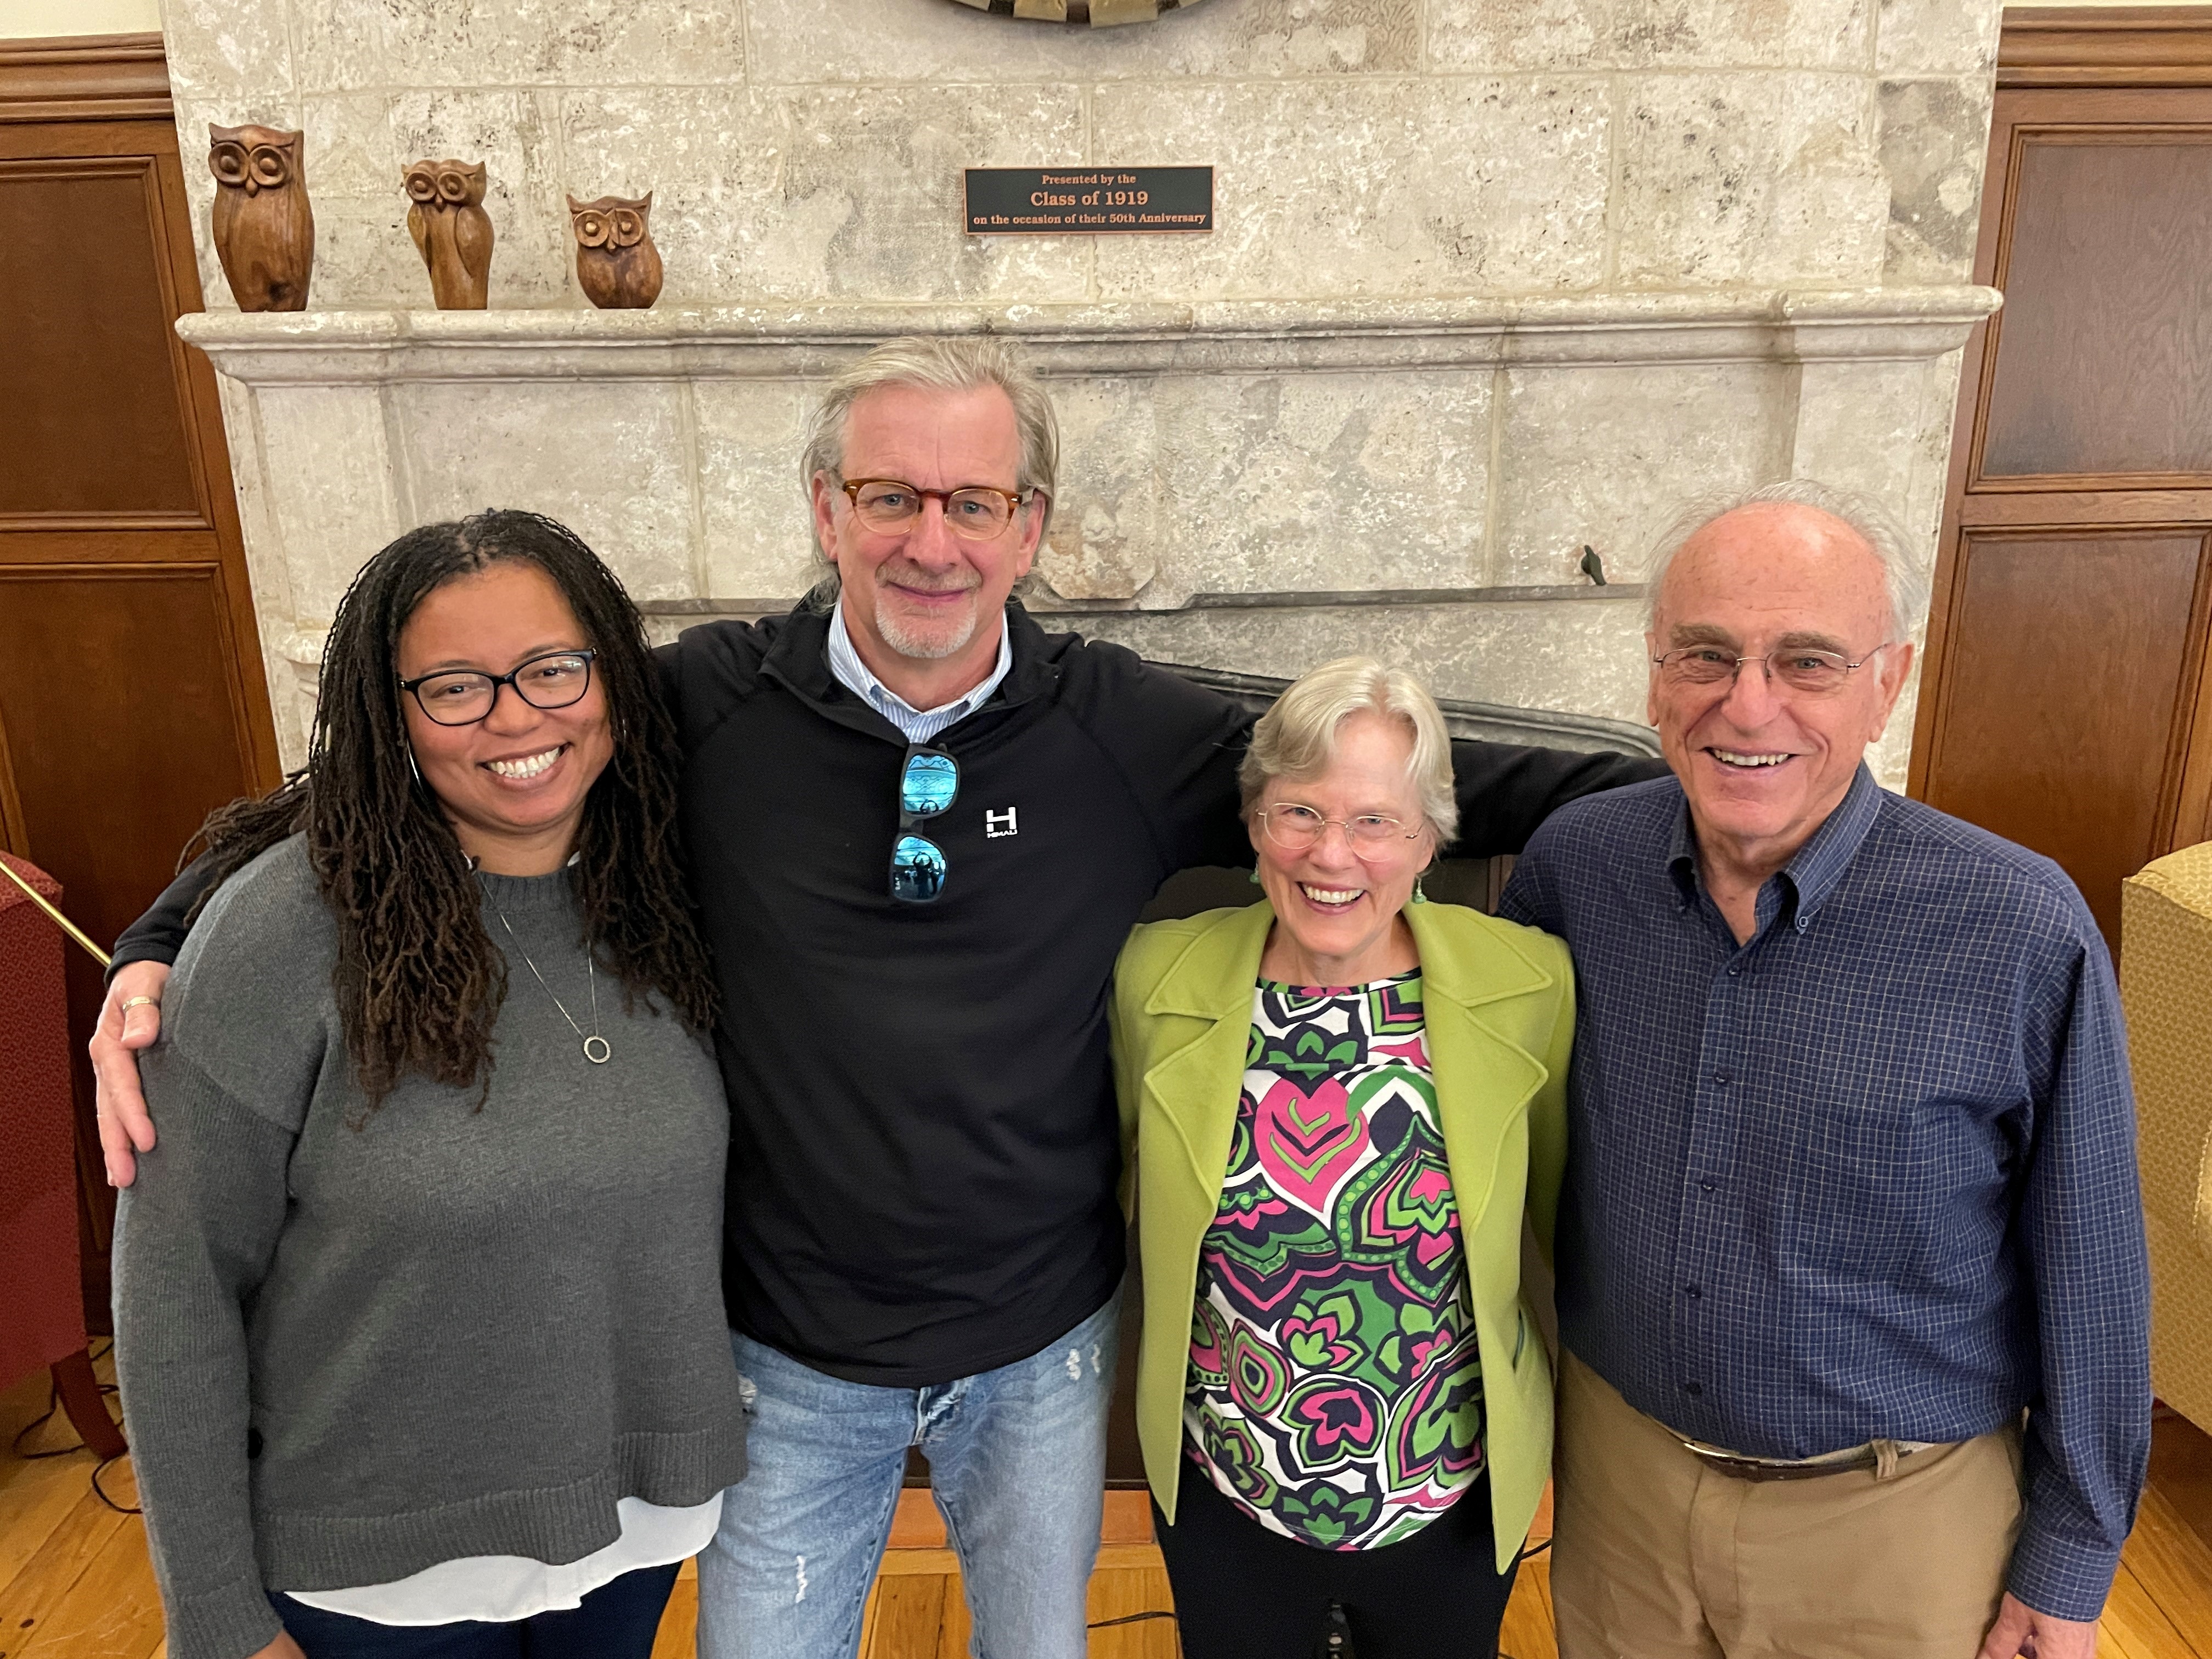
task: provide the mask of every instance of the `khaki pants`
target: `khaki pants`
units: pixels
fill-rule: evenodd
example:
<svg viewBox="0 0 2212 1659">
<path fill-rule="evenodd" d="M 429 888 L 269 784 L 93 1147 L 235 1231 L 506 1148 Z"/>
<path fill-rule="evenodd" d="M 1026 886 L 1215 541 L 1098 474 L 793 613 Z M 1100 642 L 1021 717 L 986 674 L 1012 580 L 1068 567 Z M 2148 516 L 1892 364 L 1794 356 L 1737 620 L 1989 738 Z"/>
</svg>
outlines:
<svg viewBox="0 0 2212 1659">
<path fill-rule="evenodd" d="M 1558 1425 L 1553 1588 L 1561 1659 L 1973 1659 L 1997 1609 L 2021 1510 L 2020 1433 L 2017 1426 L 1905 1457 L 1887 1481 L 1863 1470 L 1802 1480 L 1753 1482 L 1710 1468 L 1571 1353 L 1563 1356 Z"/>
</svg>

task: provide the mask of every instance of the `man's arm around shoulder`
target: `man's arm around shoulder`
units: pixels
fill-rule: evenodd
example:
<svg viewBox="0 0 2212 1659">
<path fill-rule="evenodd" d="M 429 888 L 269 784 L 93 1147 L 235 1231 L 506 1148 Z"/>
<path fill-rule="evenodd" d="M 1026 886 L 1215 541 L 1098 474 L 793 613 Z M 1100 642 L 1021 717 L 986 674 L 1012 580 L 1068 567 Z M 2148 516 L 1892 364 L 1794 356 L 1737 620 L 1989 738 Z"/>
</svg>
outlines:
<svg viewBox="0 0 2212 1659">
<path fill-rule="evenodd" d="M 1237 773 L 1255 716 L 1233 700 L 1110 642 L 1078 641 L 1060 658 L 1063 708 L 1086 730 L 1119 773 L 1151 830 L 1165 875 L 1192 866 L 1249 865 L 1252 857 L 1240 818 Z"/>
<path fill-rule="evenodd" d="M 137 1055 L 159 1038 L 160 1005 L 170 973 L 188 934 L 188 917 L 213 884 L 211 860 L 204 855 L 184 870 L 118 940 L 109 970 L 106 992 L 88 1048 L 95 1075 L 96 1117 L 107 1181 L 112 1187 L 130 1187 L 136 1176 L 136 1154 L 153 1150 L 157 1138 L 140 1085 Z"/>
<path fill-rule="evenodd" d="M 1457 840 L 1445 853 L 1459 858 L 1482 858 L 1522 852 L 1547 817 L 1562 806 L 1591 794 L 1668 775 L 1668 769 L 1663 759 L 1607 751 L 1594 753 L 1459 739 L 1452 744 L 1455 793 L 1462 816 Z"/>
<path fill-rule="evenodd" d="M 751 623 L 722 619 L 685 628 L 677 639 L 653 649 L 659 690 L 677 730 L 680 746 L 688 753 L 719 724 L 734 705 L 758 684 L 760 667 L 788 617 L 775 615 Z"/>
</svg>

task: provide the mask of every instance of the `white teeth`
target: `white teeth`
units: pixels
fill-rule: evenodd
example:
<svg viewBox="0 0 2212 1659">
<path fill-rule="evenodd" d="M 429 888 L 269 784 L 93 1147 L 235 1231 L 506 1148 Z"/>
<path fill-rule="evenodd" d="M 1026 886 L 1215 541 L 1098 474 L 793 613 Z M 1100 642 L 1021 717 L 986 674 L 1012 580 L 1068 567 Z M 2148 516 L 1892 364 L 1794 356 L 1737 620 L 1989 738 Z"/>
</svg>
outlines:
<svg viewBox="0 0 2212 1659">
<path fill-rule="evenodd" d="M 1710 751 L 1718 759 L 1728 764 L 1741 767 L 1757 767 L 1778 765 L 1790 757 L 1787 753 L 1749 754 L 1723 750 L 1715 748 Z"/>
<path fill-rule="evenodd" d="M 1332 890 L 1321 889 L 1307 884 L 1300 884 L 1301 890 L 1308 897 L 1319 903 L 1330 904 L 1344 904 L 1351 902 L 1360 896 L 1364 890 Z"/>
<path fill-rule="evenodd" d="M 544 772 L 557 759 L 562 752 L 562 746 L 557 746 L 540 754 L 515 760 L 487 762 L 489 768 L 501 775 L 518 780 L 532 778 Z"/>
</svg>

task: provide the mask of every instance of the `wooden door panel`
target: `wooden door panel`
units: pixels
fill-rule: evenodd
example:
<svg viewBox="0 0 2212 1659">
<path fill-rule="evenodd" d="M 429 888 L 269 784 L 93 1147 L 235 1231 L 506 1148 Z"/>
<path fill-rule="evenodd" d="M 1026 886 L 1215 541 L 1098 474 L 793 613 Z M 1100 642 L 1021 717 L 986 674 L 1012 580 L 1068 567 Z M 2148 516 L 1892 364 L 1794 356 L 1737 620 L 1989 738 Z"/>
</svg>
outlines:
<svg viewBox="0 0 2212 1659">
<path fill-rule="evenodd" d="M 1970 337 L 1965 354 L 1909 785 L 1912 794 L 2055 858 L 2083 890 L 2112 949 L 2118 951 L 2118 882 L 2144 862 L 2212 831 L 2212 693 L 2204 642 L 2212 610 L 2212 86 L 2172 82 L 2114 61 L 2082 82 L 2048 62 L 1999 76 L 1974 275 L 2006 290 L 2006 306 Z"/>
<path fill-rule="evenodd" d="M 200 520 L 185 407 L 171 348 L 171 306 L 159 257 L 161 198 L 153 156 L 0 161 L 0 220 L 9 230 L 0 240 L 0 292 L 22 298 L 0 309 L 0 353 L 17 388 L 36 388 L 36 395 L 0 398 L 0 514 L 164 514 Z M 98 375 L 84 372 L 89 361 L 101 365 Z"/>
<path fill-rule="evenodd" d="M 133 70 L 72 95 L 21 96 L 20 43 L 0 47 L 0 205 L 9 212 L 9 240 L 0 250 L 0 354 L 11 373 L 0 407 L 0 840 L 62 878 L 67 907 L 95 937 L 110 940 L 165 884 L 179 848 L 209 809 L 279 775 L 215 377 L 206 358 L 176 338 L 173 319 L 202 306 L 190 213 L 155 35 L 134 45 Z M 88 1322 L 106 1329 L 106 1255 L 112 1198 L 101 1180 L 83 1050 L 101 995 L 97 966 L 73 951 L 69 973 L 70 1041 L 77 1067 L 80 1181 Z"/>
<path fill-rule="evenodd" d="M 1954 507 L 1960 525 L 1967 528 L 2034 528 L 2075 523 L 2166 524 L 2212 522 L 2212 489 L 2131 489 L 2100 490 L 2014 491 L 1994 490 L 1966 495 Z"/>
<path fill-rule="evenodd" d="M 53 524 L 46 520 L 0 520 L 0 565 L 17 565 L 222 562 L 226 549 L 222 537 L 213 527 L 178 516 L 116 514 L 104 516 L 98 527 L 87 528 L 75 523 Z"/>
<path fill-rule="evenodd" d="M 73 917 L 99 940 L 110 942 L 172 875 L 176 854 L 212 806 L 246 792 L 253 781 L 251 748 L 233 690 L 232 654 L 219 566 L 210 562 L 143 565 L 0 567 L 0 710 L 25 836 L 41 864 L 65 884 Z"/>
<path fill-rule="evenodd" d="M 2194 702 L 2197 623 L 2209 538 L 2198 529 L 2024 533 L 1968 532 L 1956 552 L 1952 648 L 1946 662 L 1925 797 L 1930 804 L 2055 859 L 2080 884 L 2108 939 L 2118 939 L 2119 882 L 2163 849 L 2162 818 L 2179 781 L 2174 731 Z"/>
<path fill-rule="evenodd" d="M 2008 301 L 1996 327 L 1999 345 L 1979 467 L 1980 480 L 2142 477 L 2212 478 L 2212 131 L 2172 127 L 2023 129 L 2016 132 L 2009 185 L 2012 195 L 1996 276 Z"/>
<path fill-rule="evenodd" d="M 67 912 L 103 946 L 111 944 L 172 875 L 177 853 L 211 808 L 248 791 L 255 781 L 250 714 L 238 692 L 237 653 L 221 564 L 167 562 L 146 565 L 0 565 L 0 760 L 8 772 L 0 797 L 8 840 L 63 882 Z M 91 1329 L 107 1329 L 106 1255 L 113 1198 L 99 1179 L 90 1069 L 86 1049 L 104 994 L 103 975 L 91 957 L 72 948 L 66 957 L 66 989 L 82 1184 L 87 1313 Z"/>
</svg>

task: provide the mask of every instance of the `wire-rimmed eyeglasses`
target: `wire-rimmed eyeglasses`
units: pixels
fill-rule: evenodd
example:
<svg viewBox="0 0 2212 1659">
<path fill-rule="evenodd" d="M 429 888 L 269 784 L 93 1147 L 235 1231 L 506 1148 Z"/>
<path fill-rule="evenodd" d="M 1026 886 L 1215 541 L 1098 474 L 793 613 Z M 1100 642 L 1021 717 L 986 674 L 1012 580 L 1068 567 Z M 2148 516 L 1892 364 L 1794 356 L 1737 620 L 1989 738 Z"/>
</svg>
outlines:
<svg viewBox="0 0 2212 1659">
<path fill-rule="evenodd" d="M 1837 652 L 1806 647 L 1790 647 L 1757 656 L 1741 656 L 1719 645 L 1700 645 L 1678 648 L 1650 659 L 1664 678 L 1674 684 L 1702 686 L 1735 682 L 1745 664 L 1760 663 L 1770 684 L 1778 683 L 1796 691 L 1817 696 L 1838 692 L 1847 684 L 1849 676 L 1883 650 L 1900 642 L 1886 641 L 1852 661 Z"/>
<path fill-rule="evenodd" d="M 589 648 L 540 654 L 524 662 L 507 674 L 496 676 L 474 670 L 442 671 L 398 682 L 400 690 L 413 696 L 426 717 L 441 726 L 457 726 L 476 723 L 489 717 L 501 686 L 510 687 L 525 703 L 544 711 L 568 707 L 580 701 L 588 690 L 596 650 Z"/>
<path fill-rule="evenodd" d="M 1358 858 L 1371 862 L 1384 859 L 1398 849 L 1400 842 L 1419 839 L 1420 827 L 1408 830 L 1401 819 L 1383 814 L 1364 814 L 1344 819 L 1326 817 L 1311 807 L 1295 803 L 1278 801 L 1255 811 L 1268 840 L 1287 851 L 1302 854 L 1317 844 L 1331 823 L 1341 828 L 1349 848 Z"/>
</svg>

